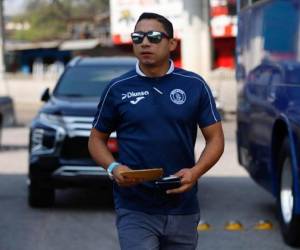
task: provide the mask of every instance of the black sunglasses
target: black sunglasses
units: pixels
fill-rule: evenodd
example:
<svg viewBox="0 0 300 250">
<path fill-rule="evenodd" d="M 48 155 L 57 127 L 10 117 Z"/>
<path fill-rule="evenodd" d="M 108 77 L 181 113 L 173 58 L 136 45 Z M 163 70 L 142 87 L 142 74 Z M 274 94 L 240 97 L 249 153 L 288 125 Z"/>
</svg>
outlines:
<svg viewBox="0 0 300 250">
<path fill-rule="evenodd" d="M 131 36 L 133 43 L 137 44 L 141 44 L 143 41 L 145 36 L 147 36 L 147 39 L 152 43 L 160 43 L 163 38 L 169 39 L 169 36 L 166 34 L 162 32 L 156 31 L 150 31 L 148 32 L 135 32 L 131 33 Z"/>
</svg>

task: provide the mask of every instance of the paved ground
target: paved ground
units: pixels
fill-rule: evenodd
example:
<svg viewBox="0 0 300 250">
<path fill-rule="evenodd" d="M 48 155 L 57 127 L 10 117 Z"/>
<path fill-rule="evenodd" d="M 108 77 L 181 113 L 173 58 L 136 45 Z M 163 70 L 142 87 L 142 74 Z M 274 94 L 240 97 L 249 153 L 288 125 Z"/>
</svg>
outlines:
<svg viewBox="0 0 300 250">
<path fill-rule="evenodd" d="M 26 188 L 28 128 L 24 127 L 6 128 L 3 135 L 4 144 L 0 152 L 0 250 L 62 250 L 66 249 L 75 250 L 93 250 L 97 249 L 104 250 L 112 250 L 119 249 L 114 225 L 115 215 L 109 190 L 61 190 L 57 192 L 57 199 L 55 207 L 48 209 L 31 209 L 27 204 L 27 195 Z M 219 249 L 224 250 L 250 250 L 254 249 L 263 250 L 278 250 L 291 249 L 283 244 L 276 219 L 276 212 L 274 199 L 250 179 L 246 173 L 238 164 L 236 159 L 235 132 L 235 120 L 224 123 L 224 128 L 226 140 L 226 147 L 225 152 L 219 163 L 199 181 L 199 197 L 203 219 L 211 225 L 211 229 L 207 231 L 199 231 L 199 250 Z M 231 232 L 224 230 L 225 224 L 231 220 L 240 220 L 245 230 Z M 253 228 L 260 219 L 270 220 L 273 224 L 273 229 L 266 231 L 258 231 Z M 196 153 L 200 152 L 202 145 L 201 137 L 197 139 Z"/>
</svg>

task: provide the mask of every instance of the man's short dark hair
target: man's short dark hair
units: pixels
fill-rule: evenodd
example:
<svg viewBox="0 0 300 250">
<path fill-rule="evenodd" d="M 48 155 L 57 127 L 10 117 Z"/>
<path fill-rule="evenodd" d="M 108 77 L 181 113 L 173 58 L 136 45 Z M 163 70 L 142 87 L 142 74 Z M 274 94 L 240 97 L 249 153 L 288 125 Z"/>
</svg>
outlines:
<svg viewBox="0 0 300 250">
<path fill-rule="evenodd" d="M 170 38 L 173 38 L 174 34 L 173 27 L 172 23 L 166 18 L 163 16 L 156 13 L 146 12 L 145 12 L 141 14 L 136 23 L 136 26 L 141 20 L 148 19 L 152 19 L 156 20 L 162 24 L 167 34 Z"/>
</svg>

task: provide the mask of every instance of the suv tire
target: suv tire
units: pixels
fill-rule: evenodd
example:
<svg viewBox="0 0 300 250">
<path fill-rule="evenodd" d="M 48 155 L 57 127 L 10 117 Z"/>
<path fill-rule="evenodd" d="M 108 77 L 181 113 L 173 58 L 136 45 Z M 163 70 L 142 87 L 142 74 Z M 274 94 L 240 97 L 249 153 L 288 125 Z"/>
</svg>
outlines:
<svg viewBox="0 0 300 250">
<path fill-rule="evenodd" d="M 291 158 L 291 152 L 288 138 L 285 138 L 280 152 L 278 161 L 279 165 L 279 191 L 277 201 L 281 230 L 284 240 L 288 245 L 296 247 L 296 246 L 300 246 L 300 240 L 299 236 L 300 226 L 300 216 L 295 214 L 295 202 L 296 196 L 294 186 L 294 182 Z"/>
<path fill-rule="evenodd" d="M 31 181 L 28 188 L 28 202 L 31 207 L 49 207 L 53 205 L 55 201 L 55 189 L 53 188 L 41 187 L 38 183 Z"/>
</svg>

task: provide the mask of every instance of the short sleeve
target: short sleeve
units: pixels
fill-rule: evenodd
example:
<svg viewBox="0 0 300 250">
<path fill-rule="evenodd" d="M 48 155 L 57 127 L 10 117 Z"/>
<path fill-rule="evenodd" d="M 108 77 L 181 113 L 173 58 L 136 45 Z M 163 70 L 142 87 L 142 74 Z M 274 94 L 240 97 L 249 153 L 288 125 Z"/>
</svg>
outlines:
<svg viewBox="0 0 300 250">
<path fill-rule="evenodd" d="M 95 115 L 93 123 L 93 127 L 102 132 L 106 133 L 110 133 L 116 130 L 117 124 L 117 109 L 114 101 L 113 94 L 111 89 L 111 85 L 108 85 L 103 92 L 98 105 L 97 111 Z"/>
<path fill-rule="evenodd" d="M 198 124 L 200 128 L 206 127 L 222 120 L 219 113 L 216 107 L 216 104 L 214 98 L 210 89 L 208 85 L 203 81 L 202 82 L 202 87 L 201 91 L 200 96 L 198 111 Z"/>
</svg>

